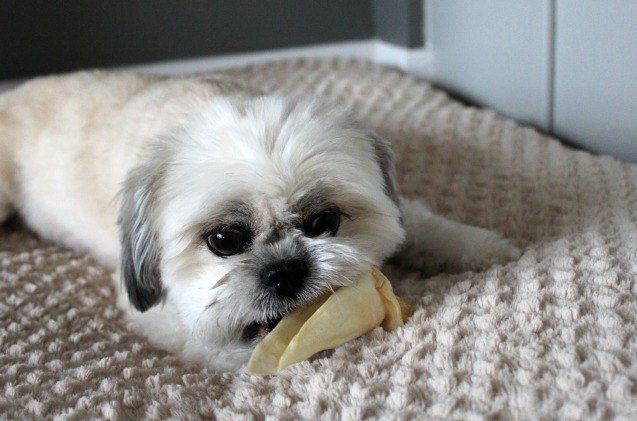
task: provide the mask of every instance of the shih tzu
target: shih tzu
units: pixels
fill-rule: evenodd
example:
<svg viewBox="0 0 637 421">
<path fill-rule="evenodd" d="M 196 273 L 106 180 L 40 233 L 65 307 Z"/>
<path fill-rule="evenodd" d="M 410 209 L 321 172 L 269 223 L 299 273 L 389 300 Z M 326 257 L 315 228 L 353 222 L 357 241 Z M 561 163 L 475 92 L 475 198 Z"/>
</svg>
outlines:
<svg viewBox="0 0 637 421">
<path fill-rule="evenodd" d="M 131 326 L 158 346 L 180 354 L 185 359 L 223 370 L 237 369 L 246 362 L 255 344 L 289 311 L 354 278 L 370 264 L 379 264 L 399 251 L 402 263 L 427 272 L 441 268 L 452 271 L 479 268 L 516 258 L 520 251 L 499 234 L 432 215 L 423 204 L 401 198 L 397 191 L 393 155 L 389 143 L 352 119 L 343 108 L 318 100 L 263 94 L 227 77 L 166 77 L 95 71 L 36 79 L 0 96 L 0 222 L 15 210 L 42 237 L 91 254 L 117 271 L 116 280 Z"/>
</svg>

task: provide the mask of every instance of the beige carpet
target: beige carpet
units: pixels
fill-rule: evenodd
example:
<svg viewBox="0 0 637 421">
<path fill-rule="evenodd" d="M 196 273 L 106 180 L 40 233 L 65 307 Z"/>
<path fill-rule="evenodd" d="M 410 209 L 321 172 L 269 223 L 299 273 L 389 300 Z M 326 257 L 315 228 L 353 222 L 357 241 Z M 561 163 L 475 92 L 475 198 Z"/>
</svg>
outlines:
<svg viewBox="0 0 637 421">
<path fill-rule="evenodd" d="M 274 378 L 253 378 L 246 374 L 221 374 L 194 366 L 187 366 L 123 329 L 107 271 L 87 257 L 39 241 L 18 228 L 0 228 L 0 418 L 86 417 L 121 418 L 262 418 L 270 414 L 278 418 L 433 418 L 578 418 L 637 417 L 637 166 L 566 149 L 552 139 L 488 112 L 461 105 L 420 80 L 370 64 L 341 60 L 311 60 L 274 63 L 232 72 L 265 89 L 297 94 L 319 94 L 348 105 L 356 116 L 392 140 L 397 152 L 402 193 L 426 199 L 433 209 L 458 220 L 500 230 L 525 249 L 519 261 L 481 273 L 443 275 L 426 280 L 390 267 L 398 292 L 418 307 L 407 326 L 393 333 L 375 331 L 334 351 L 333 355 L 297 365 Z"/>
</svg>

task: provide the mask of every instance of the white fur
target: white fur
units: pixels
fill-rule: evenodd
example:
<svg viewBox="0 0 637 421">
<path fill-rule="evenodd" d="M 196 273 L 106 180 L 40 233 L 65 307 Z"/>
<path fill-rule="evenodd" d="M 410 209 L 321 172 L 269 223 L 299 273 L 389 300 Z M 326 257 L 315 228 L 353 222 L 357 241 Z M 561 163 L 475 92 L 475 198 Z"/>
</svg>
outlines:
<svg viewBox="0 0 637 421">
<path fill-rule="evenodd" d="M 397 259 L 404 264 L 418 269 L 427 274 L 434 274 L 440 272 L 458 272 L 484 269 L 492 265 L 496 262 L 505 262 L 519 257 L 520 250 L 495 232 L 480 228 L 467 225 L 441 217 L 430 212 L 423 203 L 418 201 L 403 199 L 402 206 L 405 228 L 410 233 Z"/>
<path fill-rule="evenodd" d="M 297 246 L 311 251 L 319 274 L 298 303 L 345 283 L 371 264 L 379 264 L 396 251 L 405 239 L 399 206 L 387 193 L 387 179 L 377 159 L 370 132 L 353 122 L 341 108 L 318 101 L 259 95 L 238 82 L 222 78 L 164 78 L 123 73 L 85 72 L 71 75 L 38 79 L 0 97 L 0 221 L 7 217 L 11 209 L 17 209 L 26 222 L 43 237 L 92 254 L 115 269 L 119 264 L 121 249 L 118 233 L 116 195 L 130 174 L 144 175 L 143 169 L 162 170 L 162 183 L 151 199 L 156 239 L 148 226 L 138 228 L 149 231 L 136 236 L 132 253 L 147 258 L 147 241 L 157 241 L 161 256 L 159 264 L 164 300 L 143 314 L 129 307 L 124 293 L 118 300 L 128 312 L 131 327 L 149 337 L 155 345 L 181 354 L 183 358 L 224 370 L 234 369 L 246 362 L 254 344 L 242 342 L 237 334 L 248 322 L 276 316 L 274 308 L 257 306 L 242 294 L 240 282 L 253 282 L 252 278 L 216 285 L 220 279 L 243 265 L 245 256 L 217 257 L 202 242 L 202 227 L 209 225 L 221 205 L 235 201 L 248 202 L 254 210 L 255 243 L 263 242 L 270 226 L 285 225 L 287 237 L 267 249 L 272 256 L 284 256 Z M 443 268 L 456 271 L 482 267 L 516 257 L 519 251 L 497 234 L 434 216 L 421 203 L 402 200 L 404 222 L 408 233 L 402 260 L 408 265 L 427 271 Z M 334 188 L 331 199 L 351 217 L 343 218 L 337 237 L 306 238 L 298 226 L 300 216 L 293 205 L 317 184 Z"/>
</svg>

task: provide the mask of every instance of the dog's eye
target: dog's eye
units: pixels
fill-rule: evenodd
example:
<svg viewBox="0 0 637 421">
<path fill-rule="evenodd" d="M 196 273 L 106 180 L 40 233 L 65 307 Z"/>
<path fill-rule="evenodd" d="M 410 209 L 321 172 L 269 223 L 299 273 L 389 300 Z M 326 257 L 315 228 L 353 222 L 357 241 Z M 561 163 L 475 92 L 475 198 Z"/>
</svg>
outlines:
<svg viewBox="0 0 637 421">
<path fill-rule="evenodd" d="M 315 237 L 325 233 L 327 233 L 332 236 L 336 235 L 340 224 L 340 212 L 333 210 L 326 210 L 315 215 L 308 220 L 304 225 L 303 229 L 307 236 L 311 237 Z"/>
<path fill-rule="evenodd" d="M 245 231 L 238 228 L 224 228 L 215 230 L 208 234 L 206 238 L 207 244 L 211 251 L 217 255 L 222 257 L 234 255 L 242 252 L 246 245 L 248 236 Z"/>
</svg>

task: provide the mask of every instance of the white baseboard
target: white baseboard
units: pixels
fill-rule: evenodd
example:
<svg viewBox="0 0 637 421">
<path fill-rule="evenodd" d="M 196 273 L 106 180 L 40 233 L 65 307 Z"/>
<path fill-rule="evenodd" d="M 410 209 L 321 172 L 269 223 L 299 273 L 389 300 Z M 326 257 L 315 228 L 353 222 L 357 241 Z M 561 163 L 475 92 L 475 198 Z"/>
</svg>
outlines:
<svg viewBox="0 0 637 421">
<path fill-rule="evenodd" d="M 425 48 L 410 49 L 381 41 L 373 40 L 374 47 L 373 54 L 370 60 L 376 63 L 389 66 L 396 67 L 406 72 L 422 77 L 429 77 L 433 72 L 433 63 L 431 51 Z"/>
<path fill-rule="evenodd" d="M 356 41 L 348 42 L 316 45 L 300 47 L 242 53 L 217 55 L 190 59 L 182 59 L 137 65 L 124 68 L 146 72 L 164 74 L 186 74 L 199 73 L 245 66 L 270 61 L 281 60 L 302 57 L 326 57 L 339 56 L 368 59 L 373 55 L 374 41 Z"/>
<path fill-rule="evenodd" d="M 220 55 L 207 57 L 174 60 L 120 67 L 118 69 L 134 70 L 147 73 L 166 74 L 186 74 L 201 73 L 238 67 L 270 61 L 304 57 L 346 57 L 367 60 L 380 64 L 395 67 L 418 76 L 427 77 L 432 74 L 432 61 L 430 51 L 424 48 L 410 49 L 398 46 L 374 39 L 369 40 L 324 44 L 310 46 L 233 54 Z M 21 82 L 17 80 L 0 81 L 0 92 L 11 88 Z"/>
<path fill-rule="evenodd" d="M 190 59 L 184 59 L 131 66 L 125 68 L 149 73 L 170 74 L 186 74 L 201 73 L 238 67 L 270 61 L 303 57 L 347 57 L 368 60 L 384 65 L 396 67 L 419 76 L 426 76 L 430 74 L 431 64 L 430 53 L 423 48 L 411 49 L 397 46 L 378 40 L 359 41 L 325 44 L 310 46 L 214 56 Z"/>
</svg>

